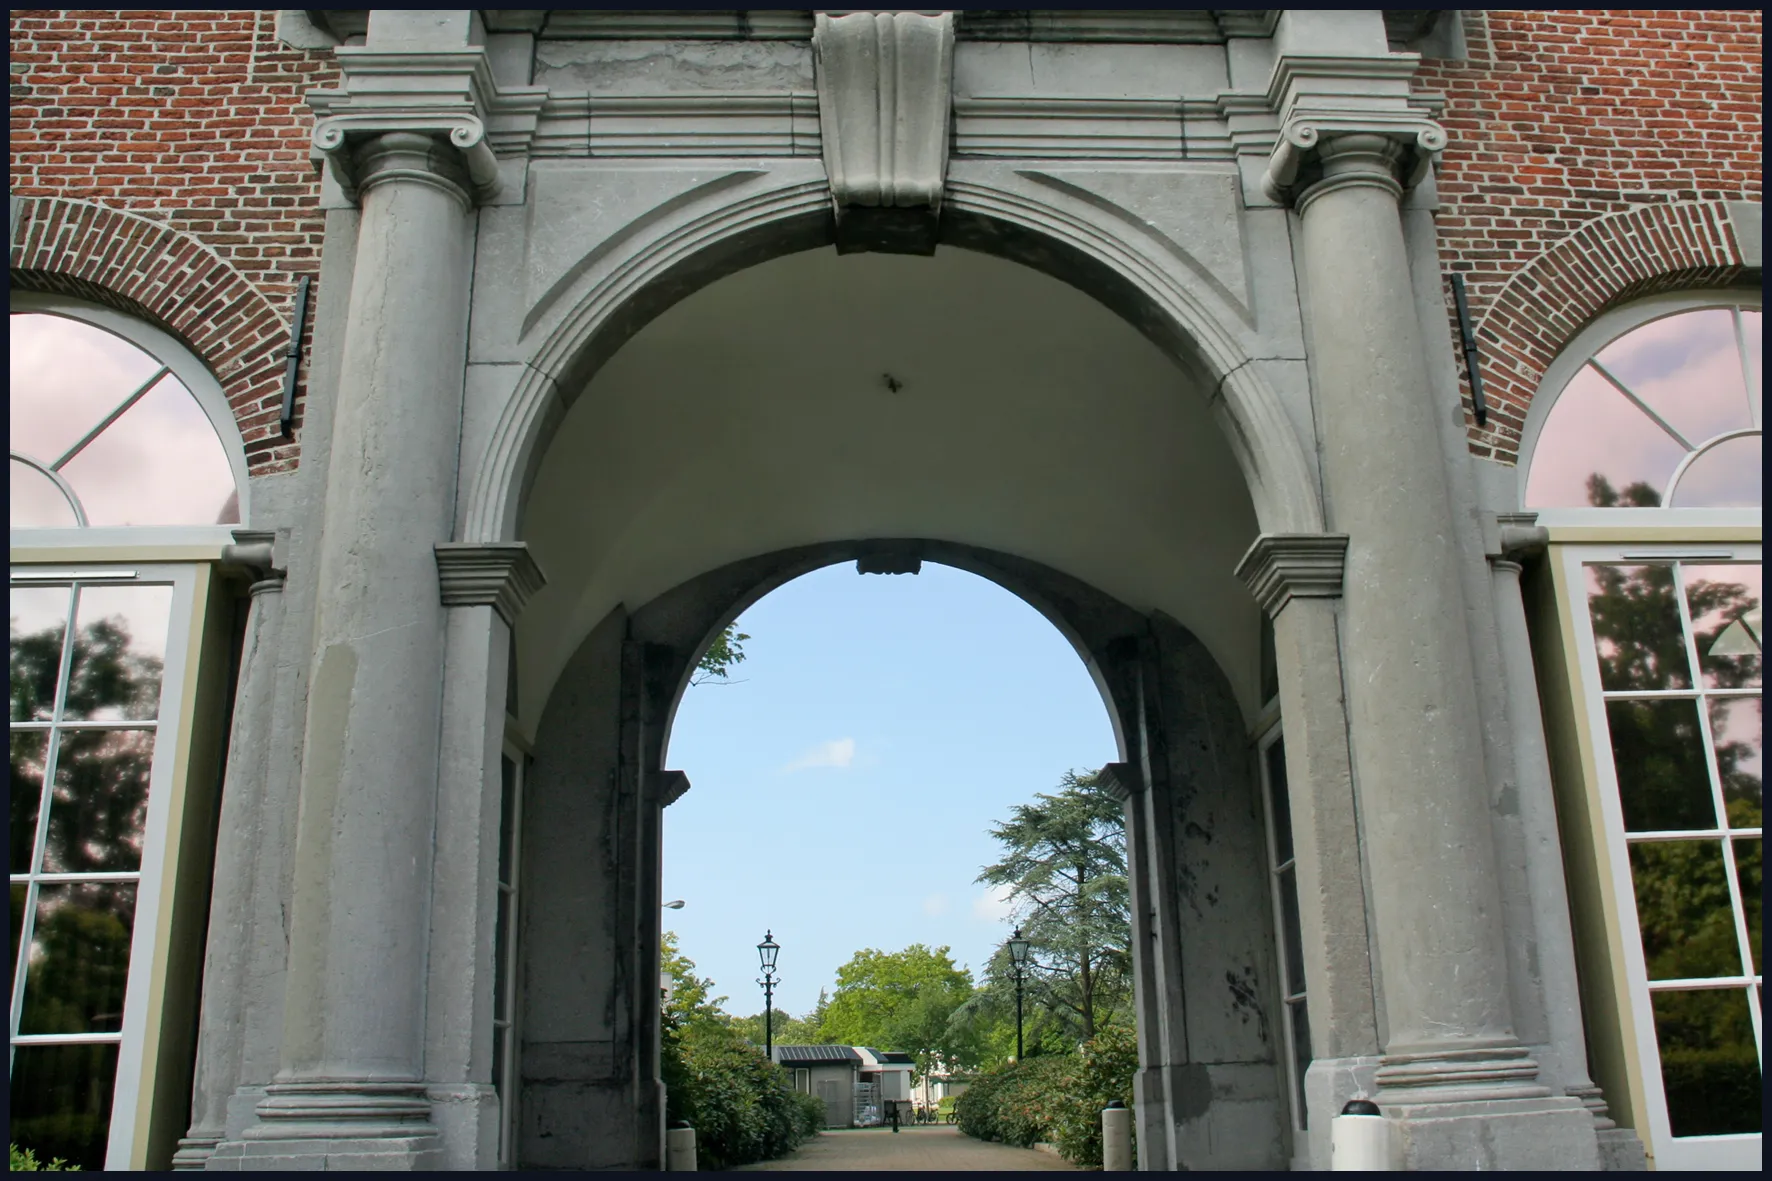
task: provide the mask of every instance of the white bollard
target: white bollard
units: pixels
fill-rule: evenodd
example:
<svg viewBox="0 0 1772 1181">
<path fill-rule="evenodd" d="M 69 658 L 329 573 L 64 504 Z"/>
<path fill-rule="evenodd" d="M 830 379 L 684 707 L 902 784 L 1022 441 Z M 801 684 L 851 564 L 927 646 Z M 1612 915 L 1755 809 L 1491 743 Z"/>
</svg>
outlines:
<svg viewBox="0 0 1772 1181">
<path fill-rule="evenodd" d="M 1101 1114 L 1103 1141 L 1103 1171 L 1130 1171 L 1132 1167 L 1131 1112 L 1118 1100 L 1112 1100 Z"/>
<path fill-rule="evenodd" d="M 1331 1133 L 1331 1170 L 1390 1171 L 1394 1169 L 1391 1156 L 1391 1131 L 1389 1123 L 1382 1115 L 1377 1105 L 1366 1099 L 1353 1099 L 1344 1106 L 1342 1114 L 1333 1119 Z"/>
<path fill-rule="evenodd" d="M 698 1171 L 695 1129 L 686 1125 L 669 1128 L 667 1132 L 667 1152 L 666 1171 Z"/>
</svg>

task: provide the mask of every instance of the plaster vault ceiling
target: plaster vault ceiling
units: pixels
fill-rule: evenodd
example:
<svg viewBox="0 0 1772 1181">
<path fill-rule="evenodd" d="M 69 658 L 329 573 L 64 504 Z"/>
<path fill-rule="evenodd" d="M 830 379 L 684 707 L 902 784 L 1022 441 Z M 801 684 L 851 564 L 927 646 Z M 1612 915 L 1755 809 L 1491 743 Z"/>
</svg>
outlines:
<svg viewBox="0 0 1772 1181">
<path fill-rule="evenodd" d="M 818 250 L 777 259 L 716 282 L 679 303 L 641 330 L 595 376 L 551 440 L 527 504 L 522 534 L 549 580 L 519 620 L 518 650 L 522 720 L 531 729 L 558 674 L 584 637 L 618 604 L 634 611 L 659 594 L 725 563 L 788 547 L 835 540 L 924 537 L 983 546 L 1047 564 L 1143 610 L 1162 609 L 1193 630 L 1216 656 L 1251 716 L 1256 704 L 1258 609 L 1231 571 L 1259 530 L 1242 478 L 1196 384 L 1133 328 L 1080 291 L 1017 264 L 952 248 L 923 258 Z"/>
</svg>

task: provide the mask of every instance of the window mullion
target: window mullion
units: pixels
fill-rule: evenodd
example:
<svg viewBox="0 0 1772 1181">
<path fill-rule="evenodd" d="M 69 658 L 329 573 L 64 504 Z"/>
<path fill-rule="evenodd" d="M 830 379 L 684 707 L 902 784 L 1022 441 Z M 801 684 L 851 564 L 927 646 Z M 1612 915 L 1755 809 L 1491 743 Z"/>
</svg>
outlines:
<svg viewBox="0 0 1772 1181">
<path fill-rule="evenodd" d="M 99 435 L 132 407 L 171 372 L 167 366 L 161 365 L 151 377 L 128 396 L 59 458 L 50 465 L 51 470 L 57 472 L 74 458 Z"/>
<path fill-rule="evenodd" d="M 1742 322 L 1742 308 L 1738 305 L 1731 309 L 1734 332 L 1744 380 L 1744 386 L 1749 404 L 1751 420 L 1755 429 L 1762 429 L 1761 394 L 1745 340 L 1745 334 Z"/>
</svg>

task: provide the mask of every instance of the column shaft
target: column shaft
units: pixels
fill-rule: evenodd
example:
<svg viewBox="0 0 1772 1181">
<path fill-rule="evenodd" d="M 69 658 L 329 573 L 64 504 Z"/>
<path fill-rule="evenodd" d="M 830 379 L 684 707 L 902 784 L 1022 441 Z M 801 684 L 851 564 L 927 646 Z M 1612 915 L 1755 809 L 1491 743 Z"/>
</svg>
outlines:
<svg viewBox="0 0 1772 1181">
<path fill-rule="evenodd" d="M 1428 386 L 1392 172 L 1398 147 L 1380 136 L 1348 135 L 1323 148 L 1324 176 L 1301 200 L 1326 492 L 1334 527 L 1350 536 L 1344 578 L 1345 672 L 1352 757 L 1360 792 L 1391 1055 L 1436 1059 L 1515 1047 L 1472 662 L 1445 473 L 1426 395 Z M 1488 1081 L 1530 1080 L 1536 1068 L 1523 1060 L 1517 1070 L 1485 1070 Z"/>
</svg>

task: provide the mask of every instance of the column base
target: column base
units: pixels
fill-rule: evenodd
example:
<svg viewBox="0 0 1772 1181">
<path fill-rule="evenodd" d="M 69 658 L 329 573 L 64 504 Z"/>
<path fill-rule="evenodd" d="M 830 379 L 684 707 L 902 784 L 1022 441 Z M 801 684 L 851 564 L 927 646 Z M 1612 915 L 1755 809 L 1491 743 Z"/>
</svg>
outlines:
<svg viewBox="0 0 1772 1181">
<path fill-rule="evenodd" d="M 1565 1093 L 1583 1103 L 1595 1120 L 1603 1171 L 1647 1171 L 1646 1152 L 1640 1139 L 1633 1130 L 1618 1127 L 1611 1118 L 1601 1088 L 1590 1084 L 1567 1088 Z"/>
<path fill-rule="evenodd" d="M 172 1159 L 171 1166 L 174 1171 L 195 1171 L 205 1169 L 212 1155 L 224 1139 L 221 1134 L 190 1136 L 181 1139 Z"/>
<path fill-rule="evenodd" d="M 239 1140 L 225 1142 L 212 1152 L 207 1167 L 211 1170 L 315 1170 L 434 1171 L 445 1165 L 442 1139 L 430 1121 L 430 1107 L 422 1084 L 321 1081 L 271 1084 L 256 1111 L 259 1122 L 246 1130 Z"/>
</svg>

